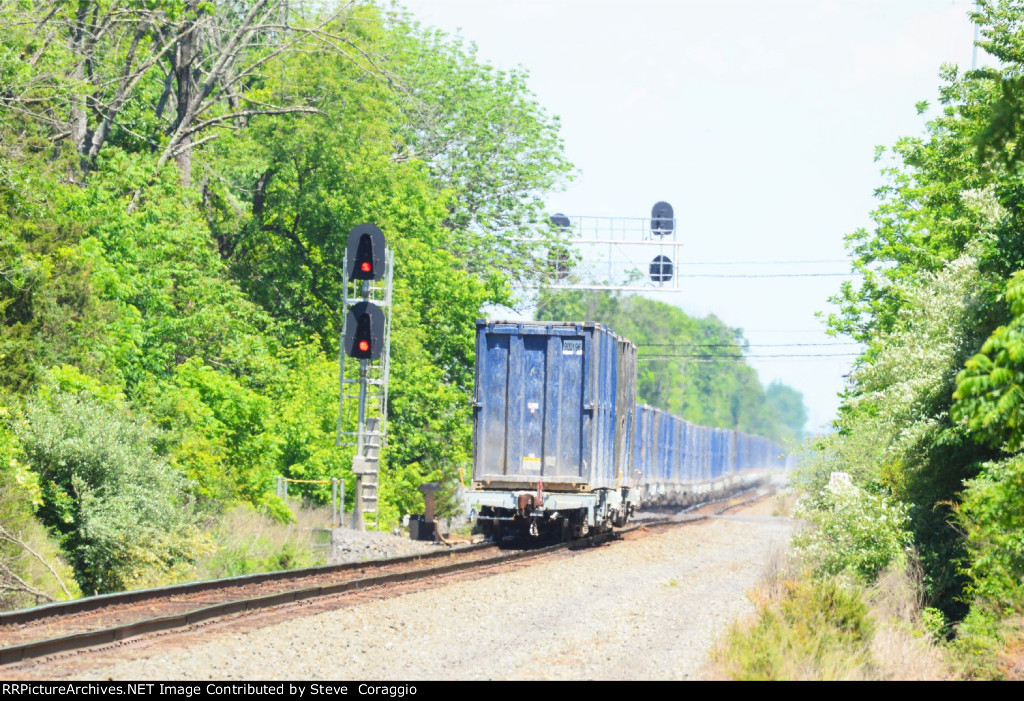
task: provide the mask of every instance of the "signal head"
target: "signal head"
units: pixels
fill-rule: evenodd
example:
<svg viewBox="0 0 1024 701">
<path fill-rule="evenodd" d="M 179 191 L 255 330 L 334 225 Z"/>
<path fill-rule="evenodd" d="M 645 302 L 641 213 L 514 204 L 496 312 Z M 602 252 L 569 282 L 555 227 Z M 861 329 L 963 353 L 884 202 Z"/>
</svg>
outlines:
<svg viewBox="0 0 1024 701">
<path fill-rule="evenodd" d="M 378 280 L 383 277 L 385 264 L 385 237 L 379 228 L 372 224 L 367 223 L 356 226 L 350 231 L 347 244 L 348 278 L 352 280 Z"/>
<path fill-rule="evenodd" d="M 372 302 L 364 301 L 352 306 L 348 312 L 345 327 L 344 349 L 348 356 L 362 360 L 374 360 L 380 357 L 383 350 L 385 326 L 385 318 L 382 309 Z"/>
<path fill-rule="evenodd" d="M 657 236 L 666 236 L 672 234 L 674 230 L 674 214 L 672 206 L 668 203 L 663 201 L 659 201 L 652 207 L 651 220 L 651 233 Z"/>
<path fill-rule="evenodd" d="M 673 274 L 673 263 L 667 256 L 659 255 L 654 258 L 649 267 L 650 278 L 653 282 L 664 283 L 671 281 Z"/>
<path fill-rule="evenodd" d="M 556 213 L 549 217 L 550 224 L 560 229 L 571 229 L 572 226 L 571 221 L 567 216 L 562 213 Z"/>
</svg>

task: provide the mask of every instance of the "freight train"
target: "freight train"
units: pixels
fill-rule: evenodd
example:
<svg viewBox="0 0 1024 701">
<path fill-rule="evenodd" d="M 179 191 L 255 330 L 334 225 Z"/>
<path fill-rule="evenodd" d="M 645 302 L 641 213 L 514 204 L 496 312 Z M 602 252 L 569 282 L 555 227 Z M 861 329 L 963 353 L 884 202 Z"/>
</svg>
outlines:
<svg viewBox="0 0 1024 701">
<path fill-rule="evenodd" d="M 477 320 L 472 488 L 464 492 L 465 503 L 482 531 L 497 538 L 510 533 L 536 535 L 557 530 L 564 539 L 625 525 L 637 507 L 644 503 L 684 506 L 735 490 L 764 478 L 768 473 L 788 468 L 790 459 L 782 448 L 765 438 L 736 431 L 695 425 L 667 412 L 637 403 L 637 346 L 597 322 L 537 322 Z"/>
</svg>

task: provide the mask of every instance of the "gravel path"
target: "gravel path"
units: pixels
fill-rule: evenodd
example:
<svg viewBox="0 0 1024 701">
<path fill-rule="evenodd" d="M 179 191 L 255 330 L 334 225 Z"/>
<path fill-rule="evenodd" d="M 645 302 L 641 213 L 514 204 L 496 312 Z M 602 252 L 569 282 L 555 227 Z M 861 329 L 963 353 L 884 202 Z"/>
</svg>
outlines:
<svg viewBox="0 0 1024 701">
<path fill-rule="evenodd" d="M 570 555 L 548 557 L 533 564 L 390 599 L 368 602 L 246 632 L 221 631 L 191 638 L 187 648 L 164 649 L 87 674 L 95 679 L 396 679 L 687 679 L 697 675 L 713 642 L 730 622 L 753 610 L 745 594 L 756 583 L 773 552 L 783 547 L 793 530 L 790 520 L 771 515 L 771 501 L 735 514 Z"/>
</svg>

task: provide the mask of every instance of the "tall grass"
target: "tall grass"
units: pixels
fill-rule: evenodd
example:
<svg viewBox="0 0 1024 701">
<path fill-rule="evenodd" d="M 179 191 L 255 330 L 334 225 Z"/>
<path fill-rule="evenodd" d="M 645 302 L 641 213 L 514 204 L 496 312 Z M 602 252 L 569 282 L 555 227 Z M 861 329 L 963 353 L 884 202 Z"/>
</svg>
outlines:
<svg viewBox="0 0 1024 701">
<path fill-rule="evenodd" d="M 733 625 L 713 651 L 706 676 L 722 679 L 751 680 L 857 680 L 948 679 L 952 676 L 933 637 L 925 629 L 919 575 L 911 568 L 886 570 L 872 586 L 862 586 L 840 578 L 813 579 L 779 553 L 772 559 L 765 576 L 751 597 L 758 610 L 752 619 Z"/>
<path fill-rule="evenodd" d="M 195 564 L 195 579 L 213 579 L 261 572 L 283 570 L 325 564 L 328 549 L 320 545 L 322 538 L 316 529 L 330 527 L 330 507 L 314 509 L 295 508 L 294 503 L 295 523 L 285 524 L 258 512 L 249 505 L 240 505 L 220 516 L 211 528 L 217 548 L 214 553 Z"/>
</svg>

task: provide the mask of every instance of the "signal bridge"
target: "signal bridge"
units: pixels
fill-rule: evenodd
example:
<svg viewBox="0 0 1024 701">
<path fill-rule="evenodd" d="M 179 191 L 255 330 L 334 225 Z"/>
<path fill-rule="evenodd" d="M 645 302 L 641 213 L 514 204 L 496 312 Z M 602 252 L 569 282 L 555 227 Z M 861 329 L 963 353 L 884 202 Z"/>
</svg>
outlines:
<svg viewBox="0 0 1024 701">
<path fill-rule="evenodd" d="M 566 252 L 557 244 L 551 245 L 549 258 L 554 275 L 544 286 L 553 289 L 604 290 L 648 292 L 653 291 L 677 291 L 681 289 L 676 268 L 683 244 L 679 239 L 677 224 L 671 205 L 666 202 L 658 202 L 653 206 L 650 218 L 595 217 L 585 216 L 570 217 L 559 213 L 550 217 L 550 224 L 562 234 L 561 245 L 574 247 L 580 262 L 569 269 Z"/>
</svg>

